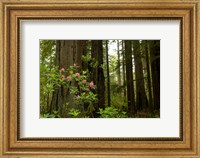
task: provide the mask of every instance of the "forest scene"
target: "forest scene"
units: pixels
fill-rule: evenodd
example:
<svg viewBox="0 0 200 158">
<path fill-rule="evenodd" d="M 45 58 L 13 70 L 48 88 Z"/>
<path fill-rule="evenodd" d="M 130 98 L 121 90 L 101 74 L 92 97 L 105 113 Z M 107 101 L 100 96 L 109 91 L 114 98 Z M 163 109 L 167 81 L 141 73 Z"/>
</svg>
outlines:
<svg viewBox="0 0 200 158">
<path fill-rule="evenodd" d="M 160 118 L 160 40 L 40 40 L 40 118 Z"/>
</svg>

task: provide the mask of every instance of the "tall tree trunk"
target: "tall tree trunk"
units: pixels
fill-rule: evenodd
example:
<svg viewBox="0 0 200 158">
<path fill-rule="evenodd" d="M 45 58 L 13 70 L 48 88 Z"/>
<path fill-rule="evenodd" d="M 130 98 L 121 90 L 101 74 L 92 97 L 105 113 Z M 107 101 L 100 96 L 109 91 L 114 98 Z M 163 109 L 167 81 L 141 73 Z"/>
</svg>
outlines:
<svg viewBox="0 0 200 158">
<path fill-rule="evenodd" d="M 125 51 L 124 46 L 124 42 L 122 39 L 122 63 L 123 77 L 123 85 L 124 93 L 124 97 L 126 97 L 126 80 L 125 75 L 126 77 L 125 66 Z"/>
<path fill-rule="evenodd" d="M 117 70 L 118 82 L 118 86 L 121 86 L 121 79 L 120 66 L 120 55 L 119 44 L 119 40 L 117 40 L 117 54 L 118 58 L 117 63 Z"/>
<path fill-rule="evenodd" d="M 130 117 L 134 112 L 135 114 L 135 103 L 134 94 L 133 77 L 133 71 L 132 66 L 133 68 L 132 62 L 132 58 L 131 41 L 129 40 L 125 40 L 125 54 L 126 70 L 127 86 L 127 92 L 128 108 L 128 113 Z"/>
<path fill-rule="evenodd" d="M 136 85 L 136 103 L 138 110 L 142 110 L 143 108 L 147 108 L 148 104 L 147 97 L 145 92 L 144 79 L 143 71 L 143 67 L 141 59 L 141 55 L 140 46 L 139 40 L 135 40 L 134 42 L 133 40 L 133 50 L 135 65 L 135 69 Z"/>
<path fill-rule="evenodd" d="M 109 70 L 109 61 L 108 48 L 108 40 L 106 40 L 106 55 L 107 69 L 107 92 L 108 102 L 108 106 L 110 106 L 110 101 L 111 103 L 110 98 L 110 83 Z"/>
<path fill-rule="evenodd" d="M 84 51 L 84 45 L 85 41 L 69 40 L 60 40 L 56 41 L 56 65 L 60 66 L 58 67 L 67 69 L 75 63 L 80 66 L 82 65 L 81 57 Z M 69 89 L 67 89 L 62 86 L 61 87 L 53 92 L 52 100 L 51 105 L 51 114 L 53 110 L 59 110 L 59 114 L 62 116 L 66 116 L 66 112 L 67 111 L 63 110 L 63 104 L 69 102 L 69 106 L 74 106 L 71 101 L 71 97 L 69 93 Z"/>
<path fill-rule="evenodd" d="M 153 108 L 152 93 L 151 77 L 150 70 L 149 54 L 148 49 L 148 44 L 146 40 L 144 41 L 143 41 L 145 49 L 144 48 L 146 60 L 147 77 L 147 81 L 148 85 L 147 83 L 149 95 L 149 111 L 152 112 Z"/>
<path fill-rule="evenodd" d="M 91 43 L 91 57 L 93 62 L 96 61 L 94 62 L 98 62 L 98 41 L 96 40 L 92 40 Z M 93 67 L 95 66 L 89 68 L 89 69 L 91 72 L 91 80 L 93 80 L 95 84 L 96 85 L 97 85 L 98 71 L 98 64 L 97 66 Z"/>
<path fill-rule="evenodd" d="M 158 110 L 159 108 L 160 110 L 160 41 L 158 40 L 156 41 L 151 41 L 150 44 L 151 66 L 153 86 L 154 105 L 154 108 Z"/>
<path fill-rule="evenodd" d="M 93 68 L 92 77 L 94 82 L 97 86 L 98 103 L 98 106 L 95 106 L 95 111 L 98 111 L 98 108 L 104 108 L 105 106 L 105 79 L 102 66 L 103 62 L 103 51 L 102 40 L 95 40 L 93 41 L 92 42 L 92 53 L 91 51 L 92 58 L 93 58 L 98 62 L 97 67 Z"/>
<path fill-rule="evenodd" d="M 80 51 L 80 56 L 79 57 L 81 61 L 80 60 L 81 65 L 80 65 L 82 68 L 82 70 L 87 70 L 87 65 L 84 61 L 83 63 L 81 59 L 82 57 L 82 55 L 86 55 L 87 52 L 86 47 L 88 43 L 86 40 L 81 40 L 77 41 L 77 46 L 78 44 L 77 49 L 78 54 Z"/>
</svg>

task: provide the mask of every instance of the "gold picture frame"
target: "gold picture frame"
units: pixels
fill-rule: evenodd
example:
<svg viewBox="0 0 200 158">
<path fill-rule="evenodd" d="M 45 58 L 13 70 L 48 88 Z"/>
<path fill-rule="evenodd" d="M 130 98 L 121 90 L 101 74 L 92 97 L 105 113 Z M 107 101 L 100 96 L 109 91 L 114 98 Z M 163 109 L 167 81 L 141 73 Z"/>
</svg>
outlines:
<svg viewBox="0 0 200 158">
<path fill-rule="evenodd" d="M 1 8 L 1 20 L 0 29 L 2 33 L 0 43 L 0 78 L 0 141 L 0 156 L 4 158 L 11 157 L 102 157 L 168 157 L 200 157 L 200 138 L 199 96 L 199 78 L 200 66 L 199 61 L 200 57 L 199 52 L 200 47 L 199 18 L 200 2 L 195 0 L 187 1 L 178 0 L 164 1 L 160 0 L 156 1 L 150 0 L 129 0 L 125 1 L 111 0 L 106 1 L 90 0 L 80 1 L 76 0 L 72 1 L 62 0 L 63 1 L 45 0 L 38 1 L 26 0 L 22 1 L 12 0 L 13 1 L 6 0 L 0 2 Z M 165 138 L 161 139 L 147 139 L 143 138 L 137 139 L 83 139 L 79 138 L 75 139 L 19 139 L 19 59 L 20 37 L 19 33 L 20 25 L 20 20 L 27 19 L 66 19 L 129 19 L 133 18 L 154 19 L 170 19 L 177 18 L 181 20 L 181 52 L 182 60 L 181 65 L 182 75 L 180 76 L 182 79 L 182 102 L 183 106 L 181 110 L 182 116 L 180 122 L 182 125 L 181 139 L 170 139 Z"/>
</svg>

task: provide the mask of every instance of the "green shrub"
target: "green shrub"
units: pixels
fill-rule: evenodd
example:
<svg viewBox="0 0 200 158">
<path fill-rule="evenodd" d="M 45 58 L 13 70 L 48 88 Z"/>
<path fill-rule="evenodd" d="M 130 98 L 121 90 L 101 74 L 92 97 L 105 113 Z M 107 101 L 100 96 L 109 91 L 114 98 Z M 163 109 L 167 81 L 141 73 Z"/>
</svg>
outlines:
<svg viewBox="0 0 200 158">
<path fill-rule="evenodd" d="M 43 118 L 60 118 L 60 116 L 58 112 L 59 111 L 53 111 L 53 113 L 51 114 L 47 113 L 45 114 L 41 114 L 40 117 Z"/>
<path fill-rule="evenodd" d="M 80 117 L 79 116 L 81 112 L 77 109 L 72 108 L 71 110 L 70 108 L 69 114 L 74 118 Z"/>
<path fill-rule="evenodd" d="M 100 118 L 127 118 L 127 116 L 126 112 L 122 111 L 120 111 L 116 108 L 111 106 L 112 107 L 106 107 L 105 109 L 99 108 L 99 112 L 98 113 L 100 114 Z"/>
</svg>

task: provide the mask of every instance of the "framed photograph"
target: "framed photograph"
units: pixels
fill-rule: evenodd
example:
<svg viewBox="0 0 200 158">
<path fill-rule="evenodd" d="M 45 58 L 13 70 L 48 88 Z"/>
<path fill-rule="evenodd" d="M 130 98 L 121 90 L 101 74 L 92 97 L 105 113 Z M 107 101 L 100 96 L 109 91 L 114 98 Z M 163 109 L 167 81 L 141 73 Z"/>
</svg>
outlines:
<svg viewBox="0 0 200 158">
<path fill-rule="evenodd" d="M 90 0 L 86 1 L 41 1 L 36 2 L 31 0 L 17 1 L 1 1 L 1 29 L 2 33 L 0 46 L 1 48 L 0 65 L 0 135 L 1 141 L 0 157 L 109 157 L 200 157 L 199 118 L 199 30 L 199 1 L 139 1 L 129 0 L 124 2 L 115 0 L 103 1 Z"/>
</svg>

